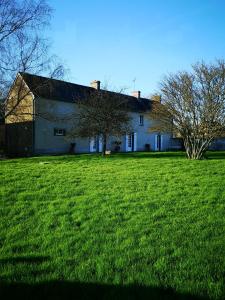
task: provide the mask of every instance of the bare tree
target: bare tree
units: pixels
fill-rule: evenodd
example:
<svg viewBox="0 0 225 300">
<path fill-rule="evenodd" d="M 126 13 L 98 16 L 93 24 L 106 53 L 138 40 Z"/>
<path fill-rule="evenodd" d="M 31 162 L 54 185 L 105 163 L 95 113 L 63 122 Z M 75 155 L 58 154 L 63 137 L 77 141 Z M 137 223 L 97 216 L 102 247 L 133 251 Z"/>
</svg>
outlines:
<svg viewBox="0 0 225 300">
<path fill-rule="evenodd" d="M 31 0 L 20 0 L 22 1 L 14 0 L 0 0 L 0 44 L 2 47 L 2 43 L 11 36 L 19 31 L 26 31 L 29 29 L 33 30 L 44 26 L 47 24 L 52 11 L 51 7 L 47 4 L 45 0 L 37 0 L 39 1 Z"/>
<path fill-rule="evenodd" d="M 49 44 L 48 39 L 43 37 L 43 32 L 47 25 L 48 25 L 52 10 L 45 0 L 0 0 L 0 97 L 5 98 L 16 77 L 17 72 L 23 73 L 42 74 L 52 78 L 61 78 L 64 74 L 64 69 L 55 56 L 49 54 Z M 24 100 L 30 92 L 25 86 L 25 85 L 20 79 L 16 84 L 15 92 L 11 95 L 10 104 L 8 98 L 1 107 L 0 114 L 7 118 L 8 116 L 15 115 L 22 112 L 21 106 L 26 102 Z M 28 113 L 26 108 L 24 112 Z M 17 109 L 20 105 L 20 110 Z"/>
<path fill-rule="evenodd" d="M 23 121 L 23 119 L 28 113 L 26 108 L 27 104 L 25 100 L 31 94 L 29 89 L 27 88 L 26 84 L 23 80 L 23 74 L 26 73 L 38 74 L 47 73 L 48 78 L 41 86 L 37 86 L 36 89 L 41 88 L 43 85 L 47 85 L 50 78 L 62 78 L 64 75 L 64 68 L 54 57 L 48 55 L 48 47 L 44 41 L 38 36 L 30 38 L 25 35 L 19 35 L 16 46 L 19 51 L 15 53 L 11 53 L 10 50 L 6 53 L 5 57 L 9 63 L 8 67 L 4 67 L 4 63 L 1 68 L 6 72 L 3 83 L 4 88 L 8 91 L 9 87 L 11 86 L 17 72 L 17 70 L 20 70 L 21 77 L 19 74 L 14 82 L 13 91 L 5 101 L 1 111 L 5 118 L 9 117 L 17 117 L 18 120 Z"/>
<path fill-rule="evenodd" d="M 119 137 L 131 131 L 130 121 L 130 117 L 127 109 L 128 107 L 128 102 L 125 96 L 120 93 L 122 92 L 113 92 L 105 90 L 97 90 L 89 93 L 85 95 L 85 98 L 78 101 L 76 101 L 78 106 L 77 112 L 74 116 L 74 125 L 69 135 L 71 137 L 87 137 L 91 138 L 100 137 L 102 140 L 103 147 L 102 148 L 102 155 L 104 156 L 107 149 L 107 143 L 110 136 L 115 136 Z"/>
<path fill-rule="evenodd" d="M 166 76 L 161 83 L 162 103 L 157 102 L 153 102 L 152 111 L 150 115 L 156 120 L 156 124 L 151 130 L 168 132 L 172 132 L 183 139 L 188 159 L 201 159 L 211 143 L 215 139 L 225 135 L 225 62 L 222 60 L 217 60 L 214 64 L 198 63 L 194 65 L 191 72 L 178 72 L 177 74 Z"/>
</svg>

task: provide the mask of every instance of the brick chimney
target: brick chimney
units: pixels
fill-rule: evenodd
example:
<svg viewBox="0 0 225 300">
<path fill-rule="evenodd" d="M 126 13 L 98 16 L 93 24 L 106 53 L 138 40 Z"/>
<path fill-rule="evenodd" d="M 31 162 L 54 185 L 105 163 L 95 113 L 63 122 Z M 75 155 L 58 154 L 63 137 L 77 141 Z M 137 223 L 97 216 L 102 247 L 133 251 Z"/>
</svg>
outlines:
<svg viewBox="0 0 225 300">
<path fill-rule="evenodd" d="M 97 89 L 95 90 L 100 90 L 100 81 L 96 80 L 93 80 L 90 84 L 91 87 Z"/>
<path fill-rule="evenodd" d="M 140 99 L 141 95 L 141 91 L 133 91 L 131 95 L 134 97 L 137 97 L 135 98 Z"/>
<path fill-rule="evenodd" d="M 161 103 L 161 95 L 156 94 L 152 96 L 151 99 L 151 100 L 155 101 L 159 101 L 157 102 Z"/>
</svg>

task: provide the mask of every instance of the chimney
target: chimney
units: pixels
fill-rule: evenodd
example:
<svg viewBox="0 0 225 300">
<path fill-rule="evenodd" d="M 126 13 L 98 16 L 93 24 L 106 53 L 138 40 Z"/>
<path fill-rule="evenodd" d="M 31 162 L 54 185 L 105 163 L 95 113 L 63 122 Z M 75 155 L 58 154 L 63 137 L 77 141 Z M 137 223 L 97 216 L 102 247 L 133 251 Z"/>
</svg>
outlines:
<svg viewBox="0 0 225 300">
<path fill-rule="evenodd" d="M 93 80 L 90 84 L 92 88 L 95 88 L 96 90 L 100 90 L 100 81 L 96 80 Z"/>
<path fill-rule="evenodd" d="M 139 91 L 133 91 L 131 95 L 134 97 L 137 97 L 135 98 L 140 99 L 141 95 L 141 92 Z"/>
<path fill-rule="evenodd" d="M 156 94 L 152 96 L 151 99 L 151 100 L 156 101 L 160 103 L 161 103 L 161 95 Z"/>
</svg>

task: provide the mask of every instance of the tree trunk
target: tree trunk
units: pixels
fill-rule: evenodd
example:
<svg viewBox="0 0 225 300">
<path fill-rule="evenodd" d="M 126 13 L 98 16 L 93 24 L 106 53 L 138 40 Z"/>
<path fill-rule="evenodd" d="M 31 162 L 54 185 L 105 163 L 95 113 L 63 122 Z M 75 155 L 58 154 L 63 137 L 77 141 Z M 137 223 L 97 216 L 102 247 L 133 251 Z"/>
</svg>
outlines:
<svg viewBox="0 0 225 300">
<path fill-rule="evenodd" d="M 203 158 L 203 156 L 207 149 L 211 141 L 212 140 L 207 140 L 199 138 L 187 137 L 185 137 L 184 140 L 184 144 L 186 152 L 188 159 L 199 160 Z"/>
<path fill-rule="evenodd" d="M 105 156 L 107 141 L 107 136 L 105 135 L 103 135 L 103 141 L 102 152 L 102 156 Z"/>
</svg>

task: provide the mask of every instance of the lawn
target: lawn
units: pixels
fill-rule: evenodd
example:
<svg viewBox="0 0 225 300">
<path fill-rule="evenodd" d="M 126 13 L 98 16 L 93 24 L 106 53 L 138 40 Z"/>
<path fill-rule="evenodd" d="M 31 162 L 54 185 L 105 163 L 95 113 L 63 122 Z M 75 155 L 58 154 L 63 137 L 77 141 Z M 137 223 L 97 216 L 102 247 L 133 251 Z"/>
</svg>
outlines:
<svg viewBox="0 0 225 300">
<path fill-rule="evenodd" d="M 57 299 L 77 297 L 76 299 L 190 299 L 225 299 L 225 152 L 207 153 L 208 159 L 200 161 L 187 161 L 182 153 L 176 153 L 143 153 L 119 154 L 104 158 L 97 155 L 86 155 L 39 157 L 0 161 L 0 298 L 5 300 L 10 296 L 37 299 Z"/>
</svg>

